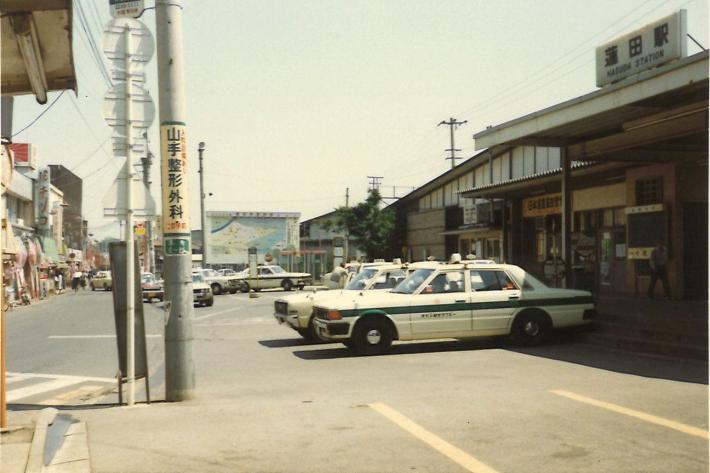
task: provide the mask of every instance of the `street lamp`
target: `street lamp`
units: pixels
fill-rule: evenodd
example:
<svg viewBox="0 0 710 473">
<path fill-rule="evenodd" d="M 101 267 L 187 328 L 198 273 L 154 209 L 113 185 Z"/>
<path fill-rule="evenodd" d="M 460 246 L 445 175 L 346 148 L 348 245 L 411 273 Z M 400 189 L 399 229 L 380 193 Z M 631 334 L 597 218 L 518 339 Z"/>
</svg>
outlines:
<svg viewBox="0 0 710 473">
<path fill-rule="evenodd" d="M 198 148 L 199 164 L 200 186 L 200 197 L 201 219 L 202 243 L 202 263 L 203 267 L 207 266 L 206 250 L 207 244 L 206 213 L 205 215 L 204 201 L 205 201 L 204 184 L 203 153 L 206 147 L 205 142 L 199 142 Z"/>
</svg>

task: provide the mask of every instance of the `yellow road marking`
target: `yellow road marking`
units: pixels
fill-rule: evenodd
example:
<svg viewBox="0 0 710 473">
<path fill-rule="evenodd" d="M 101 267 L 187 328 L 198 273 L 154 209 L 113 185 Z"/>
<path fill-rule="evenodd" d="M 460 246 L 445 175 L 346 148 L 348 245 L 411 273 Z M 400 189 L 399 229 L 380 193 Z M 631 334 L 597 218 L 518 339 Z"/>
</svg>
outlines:
<svg viewBox="0 0 710 473">
<path fill-rule="evenodd" d="M 499 473 L 491 468 L 470 455 L 423 428 L 397 411 L 382 403 L 373 403 L 368 406 L 393 422 L 403 429 L 472 473 Z"/>
<path fill-rule="evenodd" d="M 699 437 L 708 440 L 709 436 L 708 431 L 668 419 L 656 416 L 614 404 L 590 398 L 570 392 L 562 390 L 551 390 L 552 393 L 574 400 L 602 408 L 652 423 L 676 430 L 686 434 Z"/>
</svg>

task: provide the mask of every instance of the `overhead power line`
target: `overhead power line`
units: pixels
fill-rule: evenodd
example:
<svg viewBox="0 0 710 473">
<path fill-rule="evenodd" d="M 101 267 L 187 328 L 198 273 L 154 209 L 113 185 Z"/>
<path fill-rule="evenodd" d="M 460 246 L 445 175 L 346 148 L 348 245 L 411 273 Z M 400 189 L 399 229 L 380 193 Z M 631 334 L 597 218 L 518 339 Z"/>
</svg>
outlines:
<svg viewBox="0 0 710 473">
<path fill-rule="evenodd" d="M 11 136 L 13 138 L 26 130 L 36 123 L 45 113 L 49 111 L 52 107 L 63 95 L 66 89 L 61 91 L 57 97 L 41 112 L 38 115 L 35 119 L 34 119 L 27 125 Z"/>
</svg>

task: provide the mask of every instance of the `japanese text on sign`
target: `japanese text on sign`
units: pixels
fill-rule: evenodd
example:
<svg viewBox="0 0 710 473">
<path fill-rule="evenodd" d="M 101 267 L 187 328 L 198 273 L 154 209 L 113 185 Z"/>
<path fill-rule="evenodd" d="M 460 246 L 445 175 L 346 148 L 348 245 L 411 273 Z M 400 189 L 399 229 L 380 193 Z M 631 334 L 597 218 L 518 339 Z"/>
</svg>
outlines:
<svg viewBox="0 0 710 473">
<path fill-rule="evenodd" d="M 596 49 L 596 68 L 597 86 L 607 85 L 656 66 L 687 55 L 686 39 L 686 10 L 680 11 L 613 40 L 601 46 Z"/>
<path fill-rule="evenodd" d="M 557 214 L 561 214 L 561 207 L 562 203 L 561 194 L 550 194 L 531 198 L 523 199 L 523 217 L 539 217 L 547 215 Z"/>
<path fill-rule="evenodd" d="M 175 234 L 190 235 L 189 219 L 187 175 L 188 171 L 187 149 L 185 125 L 180 123 L 162 124 L 160 129 L 161 137 L 162 177 L 162 201 L 163 231 L 167 234 Z"/>
</svg>

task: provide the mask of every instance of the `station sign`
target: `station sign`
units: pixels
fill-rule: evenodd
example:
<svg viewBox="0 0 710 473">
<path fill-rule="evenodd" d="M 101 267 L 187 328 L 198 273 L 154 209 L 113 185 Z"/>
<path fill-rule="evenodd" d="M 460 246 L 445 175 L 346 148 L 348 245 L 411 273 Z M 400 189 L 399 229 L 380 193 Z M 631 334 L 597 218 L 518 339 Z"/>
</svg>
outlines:
<svg viewBox="0 0 710 473">
<path fill-rule="evenodd" d="M 598 87 L 602 87 L 647 70 L 680 58 L 687 56 L 687 17 L 686 10 L 681 10 L 673 14 L 658 20 L 600 46 L 596 50 L 596 83 Z"/>
</svg>

